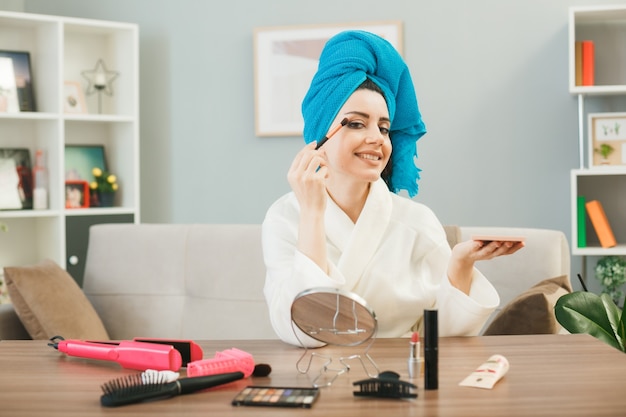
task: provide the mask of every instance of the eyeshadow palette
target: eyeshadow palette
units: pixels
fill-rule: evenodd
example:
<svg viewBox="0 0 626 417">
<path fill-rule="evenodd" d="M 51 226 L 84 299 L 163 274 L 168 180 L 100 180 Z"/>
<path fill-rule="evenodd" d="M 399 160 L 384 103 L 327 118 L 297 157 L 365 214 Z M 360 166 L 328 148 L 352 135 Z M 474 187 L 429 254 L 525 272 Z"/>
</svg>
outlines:
<svg viewBox="0 0 626 417">
<path fill-rule="evenodd" d="M 306 387 L 281 387 L 259 386 L 248 386 L 239 393 L 232 401 L 232 405 L 239 406 L 264 406 L 283 407 L 306 408 L 311 408 L 319 394 L 318 388 Z"/>
</svg>

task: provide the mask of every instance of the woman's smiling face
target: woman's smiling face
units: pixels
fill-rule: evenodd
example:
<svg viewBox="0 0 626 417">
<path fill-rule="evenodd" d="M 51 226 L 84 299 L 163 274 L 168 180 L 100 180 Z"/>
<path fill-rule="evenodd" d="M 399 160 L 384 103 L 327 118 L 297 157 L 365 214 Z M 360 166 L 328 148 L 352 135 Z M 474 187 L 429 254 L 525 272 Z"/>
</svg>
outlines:
<svg viewBox="0 0 626 417">
<path fill-rule="evenodd" d="M 390 125 L 389 114 L 385 99 L 380 93 L 367 89 L 362 88 L 355 91 L 340 109 L 332 127 L 347 117 L 348 123 L 324 145 L 325 152 L 327 156 L 328 166 L 331 172 L 330 178 L 334 181 L 336 176 L 349 178 L 353 181 L 374 182 L 380 178 L 381 173 L 389 161 L 392 149 L 389 133 Z"/>
</svg>

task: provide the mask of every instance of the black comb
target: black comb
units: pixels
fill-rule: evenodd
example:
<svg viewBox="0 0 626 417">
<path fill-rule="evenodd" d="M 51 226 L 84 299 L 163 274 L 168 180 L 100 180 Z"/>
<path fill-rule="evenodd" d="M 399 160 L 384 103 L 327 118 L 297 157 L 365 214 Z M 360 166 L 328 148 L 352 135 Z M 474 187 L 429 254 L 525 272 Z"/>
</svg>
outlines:
<svg viewBox="0 0 626 417">
<path fill-rule="evenodd" d="M 101 405 L 108 407 L 112 407 L 130 404 L 148 400 L 163 399 L 178 395 L 186 394 L 235 381 L 244 378 L 243 372 L 233 372 L 208 376 L 192 377 L 184 378 L 171 382 L 166 382 L 159 379 L 146 381 L 142 378 L 142 374 L 136 374 L 112 380 L 102 385 L 102 390 L 104 393 L 101 397 Z"/>
</svg>

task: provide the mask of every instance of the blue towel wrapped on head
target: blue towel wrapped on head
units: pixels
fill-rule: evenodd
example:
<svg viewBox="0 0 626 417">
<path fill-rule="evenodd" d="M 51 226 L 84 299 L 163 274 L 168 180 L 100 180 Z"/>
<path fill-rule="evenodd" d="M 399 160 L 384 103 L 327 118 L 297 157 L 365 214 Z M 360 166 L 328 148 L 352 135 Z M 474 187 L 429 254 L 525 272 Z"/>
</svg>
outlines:
<svg viewBox="0 0 626 417">
<path fill-rule="evenodd" d="M 392 172 L 389 184 L 390 190 L 397 193 L 404 188 L 412 198 L 418 191 L 419 170 L 414 163 L 417 153 L 416 142 L 426 131 L 418 106 L 413 84 L 407 65 L 393 46 L 389 42 L 377 35 L 365 31 L 354 30 L 338 33 L 327 42 L 320 57 L 319 66 L 302 104 L 302 111 L 304 119 L 304 138 L 307 143 L 319 140 L 325 136 L 337 114 L 346 101 L 362 82 L 369 78 L 383 90 L 387 104 L 391 121 L 390 136 L 393 148 L 391 158 Z"/>
</svg>

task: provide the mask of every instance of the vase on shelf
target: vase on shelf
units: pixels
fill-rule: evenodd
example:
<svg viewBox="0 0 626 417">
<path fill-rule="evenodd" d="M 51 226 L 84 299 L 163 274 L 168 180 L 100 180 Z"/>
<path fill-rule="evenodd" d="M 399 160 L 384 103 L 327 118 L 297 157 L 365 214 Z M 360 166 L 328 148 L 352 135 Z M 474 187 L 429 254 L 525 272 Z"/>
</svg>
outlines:
<svg viewBox="0 0 626 417">
<path fill-rule="evenodd" d="M 97 192 L 96 195 L 97 203 L 93 206 L 100 207 L 113 207 L 114 205 L 115 192 Z"/>
<path fill-rule="evenodd" d="M 103 192 L 99 194 L 100 200 L 100 206 L 103 207 L 113 207 L 115 194 L 114 192 Z"/>
</svg>

